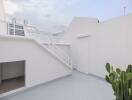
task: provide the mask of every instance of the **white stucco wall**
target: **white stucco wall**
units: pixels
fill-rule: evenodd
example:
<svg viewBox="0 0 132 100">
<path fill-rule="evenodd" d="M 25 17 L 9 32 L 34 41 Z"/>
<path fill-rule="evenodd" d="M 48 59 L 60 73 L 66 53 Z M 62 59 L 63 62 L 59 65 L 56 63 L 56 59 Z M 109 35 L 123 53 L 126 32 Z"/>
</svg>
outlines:
<svg viewBox="0 0 132 100">
<path fill-rule="evenodd" d="M 105 67 L 104 67 L 107 62 L 109 62 L 114 66 L 116 66 L 124 69 L 125 68 L 126 68 L 128 64 L 132 64 L 132 51 L 131 53 L 132 47 L 131 42 L 132 42 L 131 38 L 132 34 L 132 28 L 129 26 L 132 26 L 132 14 L 129 15 L 125 16 L 124 16 L 100 23 L 100 25 L 91 35 L 91 44 L 92 48 L 90 56 L 91 60 L 90 71 L 90 73 L 94 73 L 96 75 L 100 75 L 98 76 L 104 77 L 105 73 Z"/>
<path fill-rule="evenodd" d="M 0 35 L 7 35 L 7 23 L 3 22 L 5 21 L 0 20 Z"/>
<path fill-rule="evenodd" d="M 43 45 L 48 46 L 48 45 L 52 46 L 56 48 L 55 52 L 59 52 L 58 53 L 63 55 L 63 54 L 70 57 L 71 59 L 72 54 L 71 56 L 72 52 L 71 54 L 71 49 L 70 44 L 64 44 L 66 43 L 61 44 L 63 43 L 58 43 L 50 44 L 45 42 L 44 44 L 43 42 Z"/>
<path fill-rule="evenodd" d="M 127 68 L 125 67 L 129 64 L 132 64 L 132 52 L 131 54 L 132 47 L 131 43 L 132 43 L 131 37 L 132 30 L 131 25 L 132 27 L 132 14 L 129 14 L 129 15 L 116 18 L 106 21 L 98 23 L 97 24 L 97 19 L 94 23 L 93 20 L 91 23 L 84 18 L 84 20 L 82 20 L 83 18 L 74 19 L 69 29 L 66 34 L 63 38 L 63 41 L 67 42 L 71 42 L 71 45 L 74 63 L 77 67 L 78 70 L 83 72 L 87 74 L 88 73 L 90 73 L 103 77 L 105 76 L 105 65 L 108 61 L 109 62 L 113 65 L 122 68 Z M 83 35 L 87 34 L 90 36 L 84 39 L 78 39 L 77 36 L 81 34 Z M 84 55 L 85 53 L 87 56 L 87 57 Z M 85 58 L 85 60 L 83 59 L 81 58 Z"/>
<path fill-rule="evenodd" d="M 79 39 L 78 36 L 81 35 L 86 35 L 90 33 L 94 30 L 95 26 L 98 26 L 98 19 L 94 18 L 87 18 L 79 17 L 75 17 L 69 27 L 68 31 L 65 33 L 60 42 L 65 43 L 70 43 L 71 45 L 71 56 L 73 60 L 73 67 L 75 68 L 79 68 L 81 70 L 79 67 L 78 63 L 79 59 L 82 60 L 83 56 L 78 57 L 80 56 L 77 55 L 82 55 L 77 52 L 81 49 L 82 49 L 81 47 L 82 43 L 85 44 L 83 45 L 87 45 L 87 42 L 85 42 L 83 43 L 83 41 L 87 41 L 84 39 Z M 85 53 L 87 53 L 87 50 L 85 49 Z M 85 60 L 86 62 L 85 64 L 87 63 L 87 60 Z M 85 48 L 85 47 L 84 46 L 83 50 Z M 87 66 L 88 66 L 88 65 L 84 65 Z M 80 40 L 84 40 L 82 41 Z M 82 53 L 81 51 L 80 53 Z M 82 62 L 84 61 L 80 61 Z"/>
<path fill-rule="evenodd" d="M 88 68 L 90 61 L 89 56 L 90 50 L 88 49 L 90 49 L 88 45 L 89 45 L 90 42 L 88 38 L 90 37 L 86 36 L 84 37 L 77 37 L 76 42 L 74 45 L 74 47 L 72 47 L 72 51 L 74 54 L 75 59 L 74 57 L 75 60 L 76 58 L 77 67 L 76 65 L 77 70 L 80 70 L 78 71 L 87 73 L 89 72 L 89 68 Z M 79 49 L 76 49 L 77 48 Z"/>
<path fill-rule="evenodd" d="M 26 72 L 25 73 L 26 83 L 26 87 L 29 87 L 44 83 L 61 77 L 71 74 L 71 70 L 63 63 L 57 59 L 45 49 L 40 45 L 36 42 L 34 40 L 20 37 L 19 38 L 15 37 L 8 37 L 10 38 L 4 37 L 0 37 L 0 63 L 5 62 L 19 61 L 24 60 L 26 61 L 25 68 Z"/>
<path fill-rule="evenodd" d="M 4 18 L 4 7 L 3 0 L 0 0 L 0 20 L 3 20 Z"/>
<path fill-rule="evenodd" d="M 91 32 L 95 27 L 97 24 L 98 26 L 98 19 L 94 18 L 87 18 L 79 17 L 75 17 L 71 23 L 68 30 L 63 36 L 61 40 L 61 42 L 67 43 L 71 43 L 75 41 L 76 37 L 81 34 L 87 34 Z"/>
</svg>

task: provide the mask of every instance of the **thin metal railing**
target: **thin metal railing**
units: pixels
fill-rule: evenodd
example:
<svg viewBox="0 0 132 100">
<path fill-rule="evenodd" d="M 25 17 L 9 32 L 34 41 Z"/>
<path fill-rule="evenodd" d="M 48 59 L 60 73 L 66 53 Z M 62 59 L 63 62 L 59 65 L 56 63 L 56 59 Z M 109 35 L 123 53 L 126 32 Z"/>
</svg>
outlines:
<svg viewBox="0 0 132 100">
<path fill-rule="evenodd" d="M 6 21 L 0 20 L 0 25 L 1 23 L 2 28 L 6 28 L 3 30 L 5 31 L 3 35 L 7 35 L 16 36 L 16 35 L 21 36 L 25 36 L 24 25 L 13 23 Z"/>
<path fill-rule="evenodd" d="M 47 37 L 48 39 L 47 39 L 48 40 L 46 44 L 47 46 L 46 46 L 48 49 L 50 49 L 51 51 L 54 52 L 54 54 L 55 54 L 58 56 L 71 68 L 72 68 L 72 60 L 69 55 L 64 50 L 57 46 L 56 44 L 55 41 L 52 41 L 51 37 L 49 36 Z M 38 29 L 35 28 L 34 30 L 36 30 L 36 32 L 37 32 Z M 38 33 L 36 33 L 38 37 L 39 35 L 38 33 L 39 33 L 39 30 Z M 34 27 L 31 27 L 34 28 Z M 44 45 L 43 43 L 42 43 Z M 33 30 L 33 29 L 32 29 Z M 41 35 L 40 35 L 41 36 Z"/>
<path fill-rule="evenodd" d="M 64 53 L 66 52 L 57 46 L 55 45 L 57 44 L 47 44 L 47 47 L 51 50 L 57 55 L 66 63 L 70 66 L 68 67 L 72 67 L 72 60 L 68 54 L 66 53 Z"/>
</svg>

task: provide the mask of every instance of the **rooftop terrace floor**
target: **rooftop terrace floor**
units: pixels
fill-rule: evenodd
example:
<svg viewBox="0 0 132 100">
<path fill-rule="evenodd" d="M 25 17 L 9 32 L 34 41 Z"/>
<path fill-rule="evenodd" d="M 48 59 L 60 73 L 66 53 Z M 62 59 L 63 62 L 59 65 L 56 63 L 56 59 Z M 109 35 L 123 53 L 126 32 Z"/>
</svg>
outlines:
<svg viewBox="0 0 132 100">
<path fill-rule="evenodd" d="M 111 86 L 104 81 L 94 77 L 83 74 L 79 72 L 74 71 L 72 76 L 70 76 L 57 80 L 54 81 L 37 87 L 24 91 L 15 95 L 10 96 L 2 99 L 3 100 L 114 100 L 112 95 L 113 95 L 112 91 Z"/>
</svg>

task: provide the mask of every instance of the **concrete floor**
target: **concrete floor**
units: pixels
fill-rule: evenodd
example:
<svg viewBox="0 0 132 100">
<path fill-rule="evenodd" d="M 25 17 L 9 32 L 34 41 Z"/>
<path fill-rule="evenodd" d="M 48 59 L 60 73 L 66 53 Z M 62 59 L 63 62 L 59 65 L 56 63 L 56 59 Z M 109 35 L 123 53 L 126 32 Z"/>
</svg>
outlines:
<svg viewBox="0 0 132 100">
<path fill-rule="evenodd" d="M 113 95 L 111 88 L 111 86 L 104 81 L 94 77 L 90 76 L 88 76 L 84 74 L 78 72 L 74 72 L 73 75 L 59 80 L 54 81 L 50 83 L 37 87 L 33 88 L 23 92 L 19 93 L 16 95 L 1 99 L 2 100 L 114 100 Z"/>
</svg>

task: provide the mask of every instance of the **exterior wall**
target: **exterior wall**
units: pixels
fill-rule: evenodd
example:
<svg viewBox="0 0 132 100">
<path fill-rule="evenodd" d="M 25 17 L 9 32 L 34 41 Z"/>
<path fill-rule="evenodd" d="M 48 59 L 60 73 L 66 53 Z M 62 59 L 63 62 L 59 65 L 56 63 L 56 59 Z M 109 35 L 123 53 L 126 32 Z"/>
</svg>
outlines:
<svg viewBox="0 0 132 100">
<path fill-rule="evenodd" d="M 74 42 L 77 36 L 81 34 L 86 34 L 91 33 L 92 30 L 94 30 L 95 26 L 98 25 L 98 19 L 94 18 L 85 18 L 81 17 L 83 18 L 79 17 L 75 17 L 70 25 L 68 30 L 64 35 L 61 40 L 61 42 L 70 43 Z"/>
<path fill-rule="evenodd" d="M 89 48 L 90 50 L 89 46 L 89 42 L 88 38 L 90 37 L 80 37 L 82 38 L 78 37 L 75 42 L 73 46 L 74 47 L 70 47 L 72 48 L 72 52 L 75 60 L 76 60 L 76 68 L 74 65 L 75 68 L 81 72 L 89 73 L 87 72 L 89 72 L 89 68 L 88 67 L 90 62 L 89 55 L 89 51 L 90 53 Z"/>
<path fill-rule="evenodd" d="M 81 64 L 83 61 L 86 65 L 83 66 L 88 66 L 87 63 L 89 62 L 86 60 L 81 59 L 85 56 L 80 54 L 82 54 L 81 50 L 79 53 L 78 50 L 81 49 L 82 51 L 85 50 L 83 53 L 87 54 L 85 53 L 89 52 L 87 50 L 88 46 L 87 48 L 88 43 L 85 41 L 87 41 L 86 38 L 88 37 L 84 37 L 84 39 L 82 38 L 77 38 L 81 35 L 87 35 L 93 31 L 94 29 L 95 31 L 95 27 L 98 27 L 98 19 L 92 18 L 85 18 L 75 17 L 72 22 L 70 26 L 69 25 L 69 30 L 65 33 L 63 38 L 61 40 L 62 43 L 70 43 L 71 45 L 71 56 L 73 60 L 73 67 L 76 68 L 80 69 L 81 72 L 83 70 L 83 72 L 85 68 L 83 67 L 83 69 L 81 70 L 79 63 L 80 62 Z M 82 44 L 86 45 L 86 49 L 83 45 Z M 82 46 L 85 48 L 80 47 Z M 86 59 L 88 58 L 87 56 Z M 78 56 L 79 55 L 81 56 Z"/>
<path fill-rule="evenodd" d="M 6 35 L 7 33 L 7 23 L 3 22 L 5 21 L 0 20 L 0 35 Z"/>
<path fill-rule="evenodd" d="M 2 22 L 4 21 L 4 7 L 3 0 L 0 0 L 0 36 L 2 34 L 6 34 L 7 30 L 6 32 L 7 28 L 6 23 Z"/>
<path fill-rule="evenodd" d="M 132 52 L 131 54 L 132 46 L 131 44 L 132 40 L 131 41 L 132 33 L 132 27 L 131 29 L 132 23 L 132 14 L 128 14 L 130 15 L 120 17 L 103 22 L 99 23 L 97 23 L 91 22 L 94 23 L 90 25 L 89 21 L 86 21 L 78 18 L 78 22 L 77 19 L 73 21 L 68 32 L 64 36 L 63 41 L 67 42 L 71 42 L 71 48 L 73 56 L 74 64 L 76 64 L 78 70 L 83 72 L 87 74 L 87 73 L 91 73 L 101 77 L 104 77 L 105 75 L 105 65 L 108 61 L 109 62 L 114 66 L 115 66 L 125 69 L 128 64 L 132 64 Z M 88 39 L 87 40 L 87 42 L 83 39 L 79 39 L 76 37 L 80 34 L 84 35 L 87 34 L 90 36 L 84 39 Z M 87 57 L 84 55 L 85 53 L 87 56 Z M 87 51 L 86 46 L 88 49 Z M 88 45 L 88 48 L 87 46 L 85 45 Z M 85 60 L 87 59 L 87 61 L 85 61 Z M 85 62 L 89 61 L 88 62 L 88 63 Z M 69 41 L 68 39 L 69 36 Z M 86 58 L 84 59 L 81 58 Z M 87 65 L 82 65 L 85 64 Z"/>
<path fill-rule="evenodd" d="M 58 78 L 71 74 L 71 71 L 68 67 L 67 69 L 67 65 L 64 64 L 60 61 L 58 59 L 45 49 L 39 44 L 33 40 L 32 39 L 12 37 L 1 37 L 0 40 L 0 60 L 1 63 L 6 62 L 10 62 L 14 61 L 25 60 L 26 62 L 25 67 L 26 73 L 25 71 L 26 84 L 26 88 L 41 84 Z"/>
<path fill-rule="evenodd" d="M 4 7 L 3 0 L 0 0 L 0 20 L 3 20 L 4 18 Z"/>
<path fill-rule="evenodd" d="M 126 68 L 128 64 L 132 64 L 132 54 L 131 49 L 132 51 L 132 46 L 131 44 L 132 40 L 130 39 L 132 36 L 132 28 L 129 26 L 132 26 L 132 14 L 131 14 L 127 16 L 124 16 L 114 19 L 100 23 L 100 27 L 92 33 L 91 34 L 91 46 L 92 44 L 91 57 L 90 55 L 91 61 L 90 70 L 89 72 L 99 76 L 104 77 L 105 75 L 105 67 L 104 67 L 107 62 L 109 62 L 114 66 L 116 66 L 124 69 L 125 68 Z"/>
</svg>

